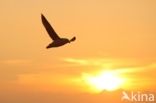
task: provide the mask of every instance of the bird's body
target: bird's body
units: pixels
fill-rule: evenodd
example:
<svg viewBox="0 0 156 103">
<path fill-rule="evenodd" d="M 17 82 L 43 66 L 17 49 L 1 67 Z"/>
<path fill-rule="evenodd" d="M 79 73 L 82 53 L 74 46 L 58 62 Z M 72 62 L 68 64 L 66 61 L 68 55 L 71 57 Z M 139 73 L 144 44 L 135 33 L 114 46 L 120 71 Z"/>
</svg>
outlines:
<svg viewBox="0 0 156 103">
<path fill-rule="evenodd" d="M 67 39 L 65 38 L 61 38 L 57 40 L 55 40 L 47 46 L 47 48 L 56 47 L 62 46 L 68 43 L 69 43 L 71 42 Z"/>
<path fill-rule="evenodd" d="M 76 40 L 76 37 L 74 37 L 71 39 L 70 40 L 66 38 L 60 38 L 54 30 L 47 20 L 42 13 L 41 16 L 42 22 L 47 32 L 52 40 L 53 40 L 52 43 L 51 43 L 47 46 L 47 50 L 49 48 L 55 47 L 59 47 L 71 42 Z"/>
</svg>

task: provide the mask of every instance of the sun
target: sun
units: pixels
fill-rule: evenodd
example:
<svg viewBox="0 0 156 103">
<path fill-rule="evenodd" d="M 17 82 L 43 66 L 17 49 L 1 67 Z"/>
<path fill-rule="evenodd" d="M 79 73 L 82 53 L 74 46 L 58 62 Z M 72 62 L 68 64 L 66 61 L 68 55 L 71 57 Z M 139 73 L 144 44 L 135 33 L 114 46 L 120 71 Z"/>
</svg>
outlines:
<svg viewBox="0 0 156 103">
<path fill-rule="evenodd" d="M 119 76 L 116 72 L 110 71 L 104 71 L 96 75 L 92 75 L 85 73 L 84 72 L 83 77 L 84 80 L 90 87 L 94 88 L 95 91 L 102 91 L 104 90 L 111 91 L 119 89 L 122 85 L 124 81 L 124 79 Z"/>
</svg>

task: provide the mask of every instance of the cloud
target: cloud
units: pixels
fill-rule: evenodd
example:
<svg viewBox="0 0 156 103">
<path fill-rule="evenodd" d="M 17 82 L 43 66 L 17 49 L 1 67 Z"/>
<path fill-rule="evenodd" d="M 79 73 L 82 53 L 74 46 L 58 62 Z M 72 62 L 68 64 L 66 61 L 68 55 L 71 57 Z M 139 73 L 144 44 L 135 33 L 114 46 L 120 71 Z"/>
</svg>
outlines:
<svg viewBox="0 0 156 103">
<path fill-rule="evenodd" d="M 0 67 L 1 65 L 0 70 L 0 81 L 7 82 L 13 81 L 17 79 L 17 75 L 19 74 L 28 73 L 31 71 L 27 68 L 31 68 L 30 67 L 32 63 L 32 62 L 31 60 L 23 59 L 9 59 L 7 60 L 1 60 L 0 63 Z"/>
<path fill-rule="evenodd" d="M 123 59 L 111 58 L 62 58 L 61 60 L 70 64 L 78 66 L 78 65 L 81 66 L 79 65 L 84 66 L 94 66 L 102 68 L 115 68 L 113 67 L 117 68 L 120 68 L 125 67 L 123 68 L 128 67 L 138 67 L 145 66 L 146 64 L 142 62 L 134 60 Z"/>
<path fill-rule="evenodd" d="M 62 60 L 69 63 L 72 63 L 80 65 L 87 65 L 98 66 L 113 65 L 119 63 L 120 61 L 116 59 L 106 58 L 89 58 L 85 59 L 73 58 L 63 58 Z"/>
<path fill-rule="evenodd" d="M 156 68 L 156 62 L 154 64 L 153 62 L 150 66 L 149 64 L 149 68 Z"/>
<path fill-rule="evenodd" d="M 29 64 L 33 61 L 25 59 L 9 59 L 7 60 L 1 60 L 0 62 L 1 64 L 14 65 L 18 65 L 25 64 Z"/>
<path fill-rule="evenodd" d="M 89 67 L 89 69 L 85 69 L 81 70 L 81 72 L 86 73 L 90 73 L 92 74 L 107 70 L 112 70 L 114 71 L 122 74 L 133 80 L 138 80 L 139 84 L 144 78 L 144 83 L 146 80 L 146 82 L 155 80 L 155 74 L 154 74 L 156 70 L 156 62 L 154 62 L 146 63 L 134 60 L 115 59 L 109 58 L 103 58 L 105 59 L 97 58 L 86 58 L 88 59 L 82 58 L 65 58 L 61 60 L 71 64 L 75 64 L 74 67 L 81 65 L 81 68 L 85 68 Z"/>
<path fill-rule="evenodd" d="M 65 58 L 62 60 L 69 63 L 73 63 L 81 65 L 88 65 L 90 62 L 84 59 L 80 59 L 70 58 Z"/>
</svg>

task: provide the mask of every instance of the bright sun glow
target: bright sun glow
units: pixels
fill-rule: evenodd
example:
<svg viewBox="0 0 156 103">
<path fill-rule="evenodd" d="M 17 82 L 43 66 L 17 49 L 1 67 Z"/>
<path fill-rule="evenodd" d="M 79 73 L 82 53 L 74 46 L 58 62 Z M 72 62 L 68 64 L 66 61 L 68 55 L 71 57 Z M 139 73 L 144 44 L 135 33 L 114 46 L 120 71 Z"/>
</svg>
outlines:
<svg viewBox="0 0 156 103">
<path fill-rule="evenodd" d="M 107 71 L 103 72 L 99 73 L 101 74 L 95 75 L 90 75 L 85 73 L 84 75 L 83 73 L 83 77 L 86 83 L 97 91 L 101 91 L 106 90 L 111 91 L 121 88 L 122 83 L 123 85 L 124 80 L 118 75 L 117 74 L 117 73 L 110 71 Z"/>
</svg>

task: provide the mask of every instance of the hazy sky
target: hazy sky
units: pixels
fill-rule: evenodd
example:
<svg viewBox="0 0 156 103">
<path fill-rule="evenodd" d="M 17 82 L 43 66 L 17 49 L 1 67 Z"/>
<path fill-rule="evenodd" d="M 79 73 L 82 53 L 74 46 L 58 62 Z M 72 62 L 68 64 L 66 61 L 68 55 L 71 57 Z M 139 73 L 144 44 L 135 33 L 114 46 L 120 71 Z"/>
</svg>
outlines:
<svg viewBox="0 0 156 103">
<path fill-rule="evenodd" d="M 83 73 L 90 73 L 97 72 L 101 70 L 110 69 L 117 70 L 119 69 L 133 71 L 124 73 L 133 83 L 129 86 L 134 86 L 134 88 L 143 88 L 148 91 L 148 87 L 154 91 L 156 84 L 154 83 L 155 79 L 156 65 L 156 0 L 24 0 L 0 0 L 0 11 L 1 15 L 0 24 L 0 43 L 1 47 L 0 54 L 0 102 L 4 103 L 77 103 L 103 103 L 107 101 L 112 102 L 110 93 L 95 94 L 88 90 L 88 87 L 84 84 L 79 82 Z M 49 49 L 47 51 L 46 47 L 51 41 L 41 22 L 40 16 L 42 12 L 53 26 L 57 33 L 63 37 L 72 38 L 70 37 L 77 36 L 77 41 L 59 48 Z M 114 97 L 114 101 L 118 100 L 120 102 L 119 90 L 113 93 Z"/>
</svg>

